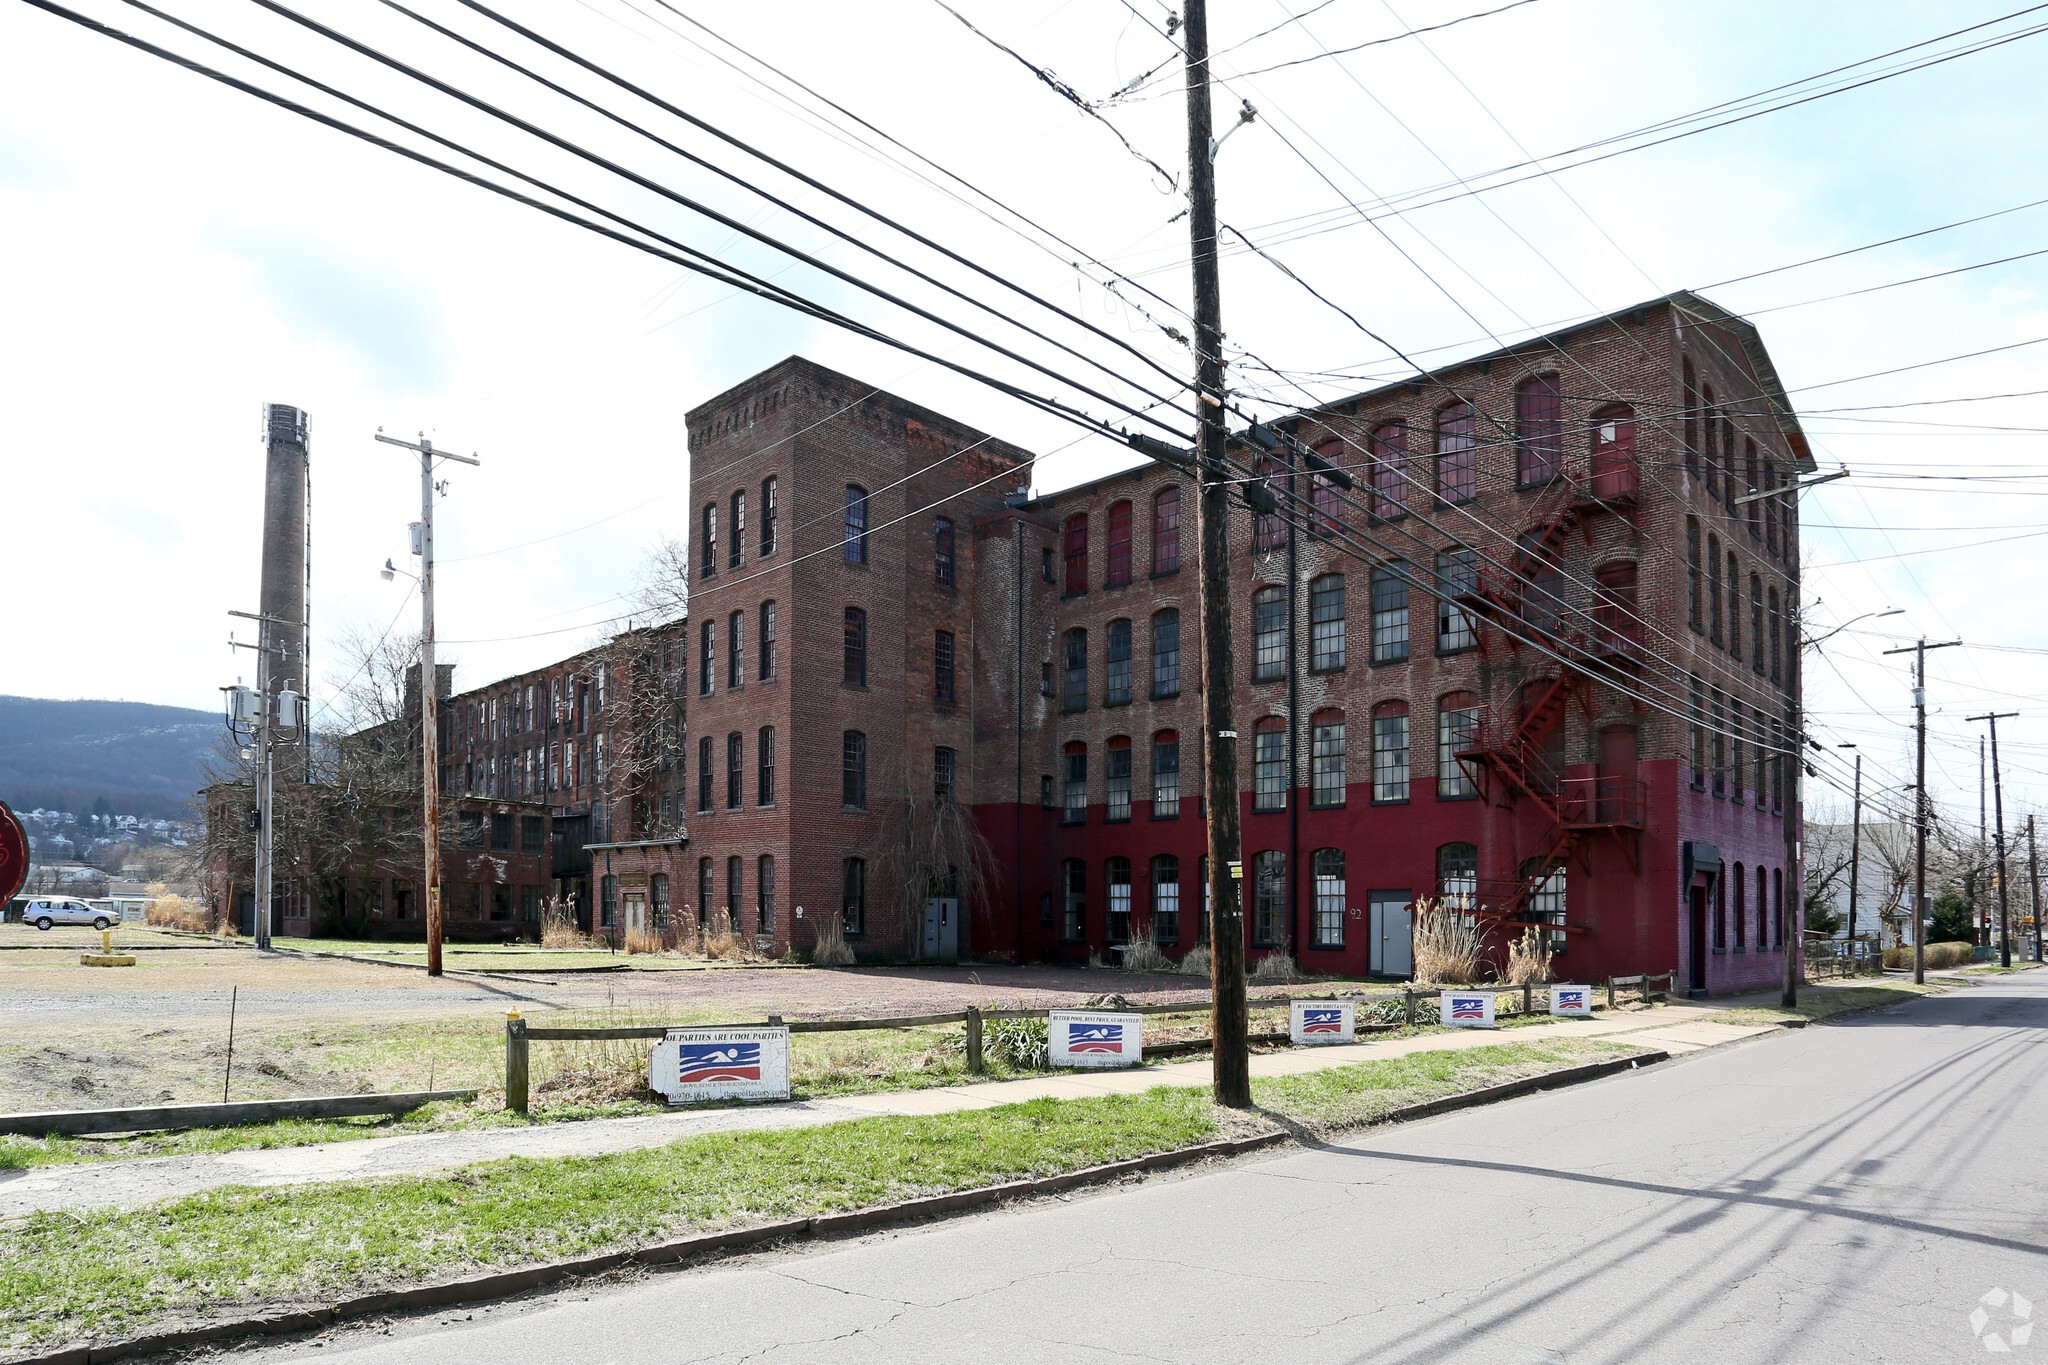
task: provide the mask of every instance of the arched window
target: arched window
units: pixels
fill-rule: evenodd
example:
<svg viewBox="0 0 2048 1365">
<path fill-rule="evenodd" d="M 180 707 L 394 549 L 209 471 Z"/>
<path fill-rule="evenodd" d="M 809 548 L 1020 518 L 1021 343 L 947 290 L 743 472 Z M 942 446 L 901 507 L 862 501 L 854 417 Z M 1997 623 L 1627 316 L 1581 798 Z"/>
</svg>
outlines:
<svg viewBox="0 0 2048 1365">
<path fill-rule="evenodd" d="M 1467 548 L 1440 551 L 1436 556 L 1437 650 L 1439 655 L 1454 653 L 1476 647 L 1478 640 L 1476 619 L 1467 600 L 1478 592 L 1477 551 Z"/>
<path fill-rule="evenodd" d="M 668 874 L 656 872 L 649 876 L 649 899 L 655 927 L 664 928 L 669 926 L 670 902 L 670 879 Z"/>
<path fill-rule="evenodd" d="M 1736 554 L 1730 551 L 1726 560 L 1726 584 L 1728 615 L 1728 647 L 1731 654 L 1738 660 L 1742 658 L 1740 623 L 1741 595 L 1740 585 L 1741 573 Z"/>
<path fill-rule="evenodd" d="M 1340 848 L 1326 848 L 1315 850 L 1311 856 L 1313 903 L 1311 946 L 1322 949 L 1341 949 L 1344 945 L 1347 895 L 1345 854 Z"/>
<path fill-rule="evenodd" d="M 1106 673 L 1105 706 L 1127 705 L 1132 699 L 1132 635 L 1131 622 L 1125 618 L 1108 622 L 1106 630 Z"/>
<path fill-rule="evenodd" d="M 1783 630 L 1781 618 L 1779 593 L 1775 586 L 1768 590 L 1768 616 L 1770 640 L 1769 678 L 1774 684 L 1781 681 Z"/>
<path fill-rule="evenodd" d="M 1729 908 L 1734 931 L 1734 946 L 1740 952 L 1746 945 L 1746 916 L 1744 903 L 1747 886 L 1744 865 L 1740 862 L 1733 864 L 1729 878 L 1730 902 Z"/>
<path fill-rule="evenodd" d="M 1286 940 L 1286 854 L 1278 850 L 1266 850 L 1253 856 L 1252 941 L 1255 947 L 1284 947 Z"/>
<path fill-rule="evenodd" d="M 772 855 L 760 855 L 757 860 L 756 894 L 757 898 L 757 932 L 766 935 L 774 934 L 775 904 L 775 861 Z"/>
<path fill-rule="evenodd" d="M 709 813 L 713 808 L 714 775 L 713 752 L 713 741 L 708 735 L 699 739 L 698 754 L 699 811 Z"/>
<path fill-rule="evenodd" d="M 1527 488 L 1549 483 L 1561 473 L 1563 440 L 1561 414 L 1561 396 L 1557 375 L 1544 375 L 1523 381 L 1515 390 L 1516 425 L 1517 486 Z"/>
<path fill-rule="evenodd" d="M 1455 842 L 1440 846 L 1437 852 L 1437 895 L 1446 909 L 1469 913 L 1477 909 L 1477 848 L 1473 843 Z"/>
<path fill-rule="evenodd" d="M 1113 736 L 1107 741 L 1105 773 L 1106 783 L 1106 822 L 1115 823 L 1129 822 L 1132 814 L 1132 742 L 1128 736 Z"/>
<path fill-rule="evenodd" d="M 843 932 L 850 936 L 859 936 L 865 933 L 865 922 L 867 867 L 864 858 L 848 857 L 843 860 L 842 885 L 842 912 Z"/>
<path fill-rule="evenodd" d="M 1118 856 L 1107 859 L 1105 865 L 1105 877 L 1107 892 L 1107 940 L 1112 943 L 1128 942 L 1130 937 L 1132 900 L 1131 865 L 1128 858 Z"/>
<path fill-rule="evenodd" d="M 1754 439 L 1744 438 L 1744 450 L 1745 492 L 1753 494 L 1760 491 L 1760 469 L 1758 452 Z M 1762 539 L 1762 513 L 1766 504 L 1764 499 L 1746 503 L 1749 532 L 1753 539 Z"/>
<path fill-rule="evenodd" d="M 847 562 L 866 564 L 869 559 L 869 511 L 867 490 L 850 484 L 845 487 L 844 544 L 844 556 Z"/>
<path fill-rule="evenodd" d="M 701 627 L 700 638 L 700 670 L 699 687 L 700 695 L 711 695 L 714 689 L 716 672 L 715 661 L 716 630 L 714 621 L 706 620 Z"/>
<path fill-rule="evenodd" d="M 1686 520 L 1688 625 L 1696 632 L 1704 632 L 1705 626 L 1702 610 L 1701 571 L 1701 528 L 1697 517 L 1688 516 Z"/>
<path fill-rule="evenodd" d="M 1179 917 L 1181 892 L 1179 860 L 1175 855 L 1163 854 L 1154 857 L 1151 862 L 1152 904 L 1151 908 L 1150 935 L 1154 941 L 1164 944 L 1178 944 L 1180 934 Z"/>
<path fill-rule="evenodd" d="M 1063 912 L 1061 938 L 1066 941 L 1080 941 L 1084 939 L 1086 926 L 1086 863 L 1080 859 L 1067 859 L 1063 864 Z"/>
<path fill-rule="evenodd" d="M 1786 931 L 1783 892 L 1783 869 L 1774 869 L 1772 873 L 1773 889 L 1773 909 L 1774 943 L 1780 950 L 1784 949 Z"/>
<path fill-rule="evenodd" d="M 941 630 L 934 632 L 933 667 L 933 694 L 936 704 L 953 704 L 956 700 L 955 636 L 953 631 Z"/>
<path fill-rule="evenodd" d="M 1254 518 L 1253 551 L 1259 553 L 1277 550 L 1286 543 L 1286 524 L 1279 511 L 1257 513 Z M 1259 460 L 1256 469 L 1259 480 L 1257 485 L 1247 486 L 1267 493 L 1275 501 L 1283 495 L 1274 491 L 1274 486 L 1285 473 L 1278 461 L 1269 456 Z"/>
<path fill-rule="evenodd" d="M 1720 555 L 1720 543 L 1717 536 L 1709 534 L 1707 538 L 1707 552 L 1706 575 L 1708 580 L 1709 612 L 1709 638 L 1718 645 L 1724 640 L 1722 590 L 1719 571 Z"/>
<path fill-rule="evenodd" d="M 712 906 L 715 900 L 715 884 L 712 860 L 708 856 L 699 859 L 696 914 L 697 923 L 702 926 L 708 922 Z"/>
<path fill-rule="evenodd" d="M 955 586 L 955 531 L 952 519 L 945 517 L 937 517 L 934 522 L 934 580 L 937 585 L 949 587 Z"/>
<path fill-rule="evenodd" d="M 1155 493 L 1153 500 L 1153 575 L 1176 573 L 1180 565 L 1180 490 L 1178 486 L 1167 486 Z"/>
<path fill-rule="evenodd" d="M 1546 934 L 1548 949 L 1554 952 L 1564 950 L 1566 937 L 1561 927 L 1565 922 L 1567 903 L 1567 864 L 1562 860 L 1549 867 L 1546 875 L 1544 861 L 1538 857 L 1524 861 L 1521 870 L 1522 883 L 1533 887 L 1527 902 L 1528 917 L 1538 923 L 1559 926 Z"/>
<path fill-rule="evenodd" d="M 1435 450 L 1436 477 L 1435 484 L 1437 497 L 1444 504 L 1461 503 L 1476 498 L 1476 436 L 1474 410 L 1469 403 L 1454 402 L 1440 409 L 1436 415 Z"/>
<path fill-rule="evenodd" d="M 1757 947 L 1760 952 L 1772 946 L 1770 912 L 1770 885 L 1767 870 L 1760 865 L 1754 868 L 1757 927 Z M 1777 946 L 1783 947 L 1781 941 Z"/>
<path fill-rule="evenodd" d="M 1595 620 L 1603 646 L 1616 650 L 1626 644 L 1640 642 L 1642 624 L 1638 607 L 1638 564 L 1634 561 L 1617 561 L 1599 567 L 1595 572 L 1596 593 Z"/>
<path fill-rule="evenodd" d="M 777 503 L 778 481 L 774 475 L 762 479 L 760 494 L 761 510 L 760 557 L 765 559 L 774 555 L 777 545 Z"/>
<path fill-rule="evenodd" d="M 1066 520 L 1063 537 L 1064 565 L 1064 595 L 1074 596 L 1086 593 L 1088 584 L 1087 564 L 1088 554 L 1088 516 L 1084 513 L 1077 513 Z"/>
<path fill-rule="evenodd" d="M 702 542 L 701 555 L 701 577 L 708 579 L 715 576 L 717 571 L 717 537 L 718 505 L 714 501 L 703 508 L 700 538 Z"/>
<path fill-rule="evenodd" d="M 1637 492 L 1638 476 L 1636 445 L 1637 420 L 1633 409 L 1625 404 L 1612 404 L 1596 410 L 1590 418 L 1591 452 L 1589 464 L 1593 494 L 1598 499 L 1613 501 L 1633 498 Z"/>
<path fill-rule="evenodd" d="M 759 650 L 759 676 L 762 681 L 774 680 L 777 672 L 776 653 L 777 636 L 776 601 L 770 600 L 761 604 L 758 614 Z"/>
<path fill-rule="evenodd" d="M 1342 495 L 1336 484 L 1322 474 L 1317 472 L 1311 481 L 1311 500 L 1313 511 L 1312 527 L 1316 534 L 1328 535 L 1344 523 Z M 1342 469 L 1347 463 L 1343 441 L 1331 440 L 1323 443 L 1316 448 L 1316 455 L 1330 465 Z"/>
<path fill-rule="evenodd" d="M 773 726 L 764 726 L 759 729 L 757 736 L 757 806 L 772 807 L 776 801 L 775 774 L 775 731 Z"/>
<path fill-rule="evenodd" d="M 1709 497 L 1721 497 L 1718 444 L 1719 415 L 1716 408 L 1714 390 L 1710 385 L 1702 389 L 1699 409 L 1701 421 L 1701 446 L 1704 484 Z"/>
<path fill-rule="evenodd" d="M 743 611 L 734 611 L 729 616 L 727 669 L 728 675 L 728 688 L 738 688 L 743 685 L 745 675 L 744 652 L 745 636 Z"/>
<path fill-rule="evenodd" d="M 1282 590 L 1275 585 L 1256 590 L 1252 597 L 1253 665 L 1252 680 L 1256 682 L 1274 681 L 1285 675 L 1286 663 L 1285 599 Z"/>
<path fill-rule="evenodd" d="M 1178 818 L 1180 803 L 1180 747 L 1176 730 L 1162 730 L 1153 735 L 1151 752 L 1152 772 L 1152 815 L 1154 819 Z"/>
<path fill-rule="evenodd" d="M 1345 719 L 1342 710 L 1326 709 L 1315 713 L 1311 719 L 1311 806 L 1317 808 L 1334 808 L 1345 805 L 1347 788 Z"/>
<path fill-rule="evenodd" d="M 1478 795 L 1477 782 L 1470 769 L 1456 757 L 1459 753 L 1472 751 L 1478 742 L 1480 711 L 1477 695 L 1469 692 L 1457 692 L 1440 697 L 1438 714 L 1437 799 L 1467 799 Z"/>
<path fill-rule="evenodd" d="M 1560 628 L 1560 618 L 1564 603 L 1564 578 L 1553 548 L 1538 541 L 1532 531 L 1522 539 L 1527 567 L 1523 570 L 1519 586 L 1520 618 L 1531 630 L 1555 636 Z"/>
<path fill-rule="evenodd" d="M 1780 549 L 1779 517 L 1783 504 L 1780 498 L 1774 496 L 1760 500 L 1759 505 L 1763 510 L 1766 541 L 1769 551 L 1775 556 Z M 1780 477 L 1777 462 L 1766 453 L 1762 463 L 1762 489 L 1776 493 L 1780 486 Z"/>
<path fill-rule="evenodd" d="M 864 610 L 856 607 L 847 607 L 844 612 L 844 638 L 842 684 L 865 688 L 867 680 L 867 616 Z"/>
<path fill-rule="evenodd" d="M 1377 425 L 1368 435 L 1368 450 L 1371 465 L 1372 513 L 1375 517 L 1390 520 L 1405 516 L 1408 480 L 1408 436 L 1406 424 L 1401 421 Z"/>
<path fill-rule="evenodd" d="M 1121 500 L 1110 505 L 1107 518 L 1108 534 L 1105 586 L 1126 586 L 1131 580 L 1132 504 L 1127 500 Z"/>
<path fill-rule="evenodd" d="M 935 802 L 942 805 L 953 800 L 957 769 L 957 753 L 952 747 L 940 746 L 933 749 L 933 782 Z"/>
<path fill-rule="evenodd" d="M 1382 702 L 1373 708 L 1373 800 L 1375 804 L 1406 802 L 1409 798 L 1409 715 L 1407 703 L 1403 701 Z"/>
<path fill-rule="evenodd" d="M 1311 671 L 1326 672 L 1344 668 L 1346 664 L 1346 616 L 1344 575 L 1326 574 L 1310 581 Z"/>
<path fill-rule="evenodd" d="M 1151 619 L 1152 639 L 1152 672 L 1151 695 L 1153 699 L 1164 699 L 1178 696 L 1180 692 L 1180 614 L 1177 608 L 1167 608 L 1153 614 Z"/>
<path fill-rule="evenodd" d="M 1063 637 L 1063 711 L 1078 711 L 1087 708 L 1088 680 L 1087 631 L 1079 627 L 1066 631 Z"/>
<path fill-rule="evenodd" d="M 1682 404 L 1684 459 L 1686 469 L 1697 478 L 1700 468 L 1698 434 L 1699 406 L 1699 391 L 1693 363 L 1688 358 L 1682 360 Z"/>
<path fill-rule="evenodd" d="M 741 806 L 743 763 L 743 739 L 741 733 L 736 731 L 728 735 L 726 750 L 727 779 L 726 784 L 726 808 L 737 809 Z"/>
<path fill-rule="evenodd" d="M 1374 664 L 1404 661 L 1409 657 L 1410 628 L 1409 585 L 1405 562 L 1395 560 L 1374 567 L 1371 572 L 1372 650 L 1371 659 Z"/>
<path fill-rule="evenodd" d="M 864 733 L 849 729 L 842 735 L 842 807 L 854 809 L 866 809 L 866 785 L 867 747 Z"/>
<path fill-rule="evenodd" d="M 744 922 L 742 918 L 743 890 L 743 858 L 737 855 L 727 857 L 726 880 L 725 921 L 731 933 L 744 933 Z"/>
<path fill-rule="evenodd" d="M 1063 789 L 1063 823 L 1074 824 L 1084 823 L 1088 804 L 1088 778 L 1087 745 L 1081 741 L 1072 741 L 1065 745 L 1063 753 L 1062 775 Z"/>
<path fill-rule="evenodd" d="M 1252 808 L 1256 811 L 1280 811 L 1286 808 L 1288 794 L 1285 722 L 1278 717 L 1269 716 L 1260 719 L 1254 727 L 1254 784 Z"/>
<path fill-rule="evenodd" d="M 746 506 L 746 496 L 744 490 L 735 490 L 730 497 L 729 558 L 728 568 L 739 569 L 743 563 L 746 528 L 745 518 Z"/>
<path fill-rule="evenodd" d="M 1764 675 L 1766 668 L 1765 628 L 1765 608 L 1761 576 L 1752 573 L 1749 580 L 1749 590 L 1751 625 L 1751 661 L 1753 673 Z"/>
</svg>

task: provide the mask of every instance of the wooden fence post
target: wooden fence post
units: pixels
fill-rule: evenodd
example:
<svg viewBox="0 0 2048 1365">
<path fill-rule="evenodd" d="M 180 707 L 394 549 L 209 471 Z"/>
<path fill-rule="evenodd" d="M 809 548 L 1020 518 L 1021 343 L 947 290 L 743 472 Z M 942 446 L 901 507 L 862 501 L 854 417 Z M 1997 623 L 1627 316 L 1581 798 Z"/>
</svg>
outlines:
<svg viewBox="0 0 2048 1365">
<path fill-rule="evenodd" d="M 1412 1027 L 1416 1022 L 1415 1006 L 1415 996 L 1412 988 L 1403 986 L 1405 1024 Z"/>
<path fill-rule="evenodd" d="M 965 1032 L 966 1062 L 970 1073 L 980 1074 L 985 1071 L 982 1018 L 979 1008 L 969 1005 L 966 1009 Z"/>
<path fill-rule="evenodd" d="M 528 1112 L 529 1045 L 526 1023 L 515 1008 L 508 1011 L 505 1054 L 505 1104 L 508 1111 L 524 1115 Z"/>
<path fill-rule="evenodd" d="M 1617 1006 L 1615 987 L 1613 979 L 1611 975 L 1606 982 L 1607 1006 L 1610 1010 L 1614 1010 Z"/>
<path fill-rule="evenodd" d="M 1533 983 L 1525 981 L 1522 986 L 1522 999 L 1521 1012 L 1525 1017 L 1533 1013 Z"/>
</svg>

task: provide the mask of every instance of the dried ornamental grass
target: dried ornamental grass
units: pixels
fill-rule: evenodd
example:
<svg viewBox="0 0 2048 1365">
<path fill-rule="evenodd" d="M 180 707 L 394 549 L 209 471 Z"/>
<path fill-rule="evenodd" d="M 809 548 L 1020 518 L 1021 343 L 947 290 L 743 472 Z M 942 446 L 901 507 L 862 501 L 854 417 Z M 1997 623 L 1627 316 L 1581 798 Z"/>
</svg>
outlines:
<svg viewBox="0 0 2048 1365">
<path fill-rule="evenodd" d="M 1206 947 L 1198 947 L 1191 950 L 1180 959 L 1179 970 L 1182 974 L 1208 979 L 1212 976 L 1213 968 L 1211 950 Z"/>
<path fill-rule="evenodd" d="M 540 946 L 555 950 L 569 950 L 586 949 L 592 946 L 592 939 L 578 929 L 569 904 L 558 898 L 549 898 L 543 905 Z"/>
<path fill-rule="evenodd" d="M 1272 952 L 1261 958 L 1249 975 L 1249 980 L 1255 984 L 1288 983 L 1304 979 L 1293 957 L 1285 952 Z"/>
<path fill-rule="evenodd" d="M 664 945 L 658 932 L 643 928 L 635 927 L 627 930 L 623 943 L 624 952 L 629 955 L 642 954 L 656 954 L 664 951 Z"/>
<path fill-rule="evenodd" d="M 1428 898 L 1416 900 L 1414 907 L 1413 952 L 1414 973 L 1416 981 L 1455 985 L 1471 984 L 1478 980 L 1481 957 L 1478 926 L 1473 915 L 1444 908 L 1441 902 Z"/>
<path fill-rule="evenodd" d="M 155 896 L 145 908 L 145 923 L 151 926 L 203 933 L 208 929 L 208 914 L 204 906 L 174 893 L 164 893 Z"/>
<path fill-rule="evenodd" d="M 1551 953 L 1540 930 L 1532 926 L 1524 930 L 1521 936 L 1510 946 L 1507 979 L 1512 984 L 1543 984 L 1551 979 Z"/>
<path fill-rule="evenodd" d="M 821 966 L 845 966 L 854 964 L 854 954 L 844 940 L 843 924 L 839 915 L 828 912 L 819 918 L 812 956 L 813 964 Z"/>
</svg>

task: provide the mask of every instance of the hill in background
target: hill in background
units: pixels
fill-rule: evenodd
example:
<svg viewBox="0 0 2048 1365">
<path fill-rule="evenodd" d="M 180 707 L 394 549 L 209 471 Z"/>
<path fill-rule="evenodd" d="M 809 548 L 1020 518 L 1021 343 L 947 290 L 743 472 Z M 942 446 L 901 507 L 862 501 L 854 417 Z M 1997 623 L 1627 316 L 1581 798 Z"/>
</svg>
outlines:
<svg viewBox="0 0 2048 1365">
<path fill-rule="evenodd" d="M 223 731 L 218 714 L 185 708 L 123 701 L 41 699 L 0 695 L 0 797 L 18 809 L 45 808 L 87 812 L 103 797 L 116 813 L 181 819 L 191 813 L 193 795 L 202 780 L 201 763 Z"/>
</svg>

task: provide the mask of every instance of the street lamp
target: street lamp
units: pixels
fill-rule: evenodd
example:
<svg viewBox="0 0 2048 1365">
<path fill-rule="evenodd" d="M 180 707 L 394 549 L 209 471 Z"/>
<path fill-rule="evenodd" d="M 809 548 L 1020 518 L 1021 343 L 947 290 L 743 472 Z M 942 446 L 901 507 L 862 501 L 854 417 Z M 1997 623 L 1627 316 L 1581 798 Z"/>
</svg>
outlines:
<svg viewBox="0 0 2048 1365">
<path fill-rule="evenodd" d="M 1803 637 L 1802 645 L 1808 647 L 1821 643 L 1862 620 L 1886 617 L 1904 614 L 1904 608 L 1889 608 L 1877 611 L 1865 613 L 1842 623 L 1825 634 L 1817 637 Z"/>
</svg>

